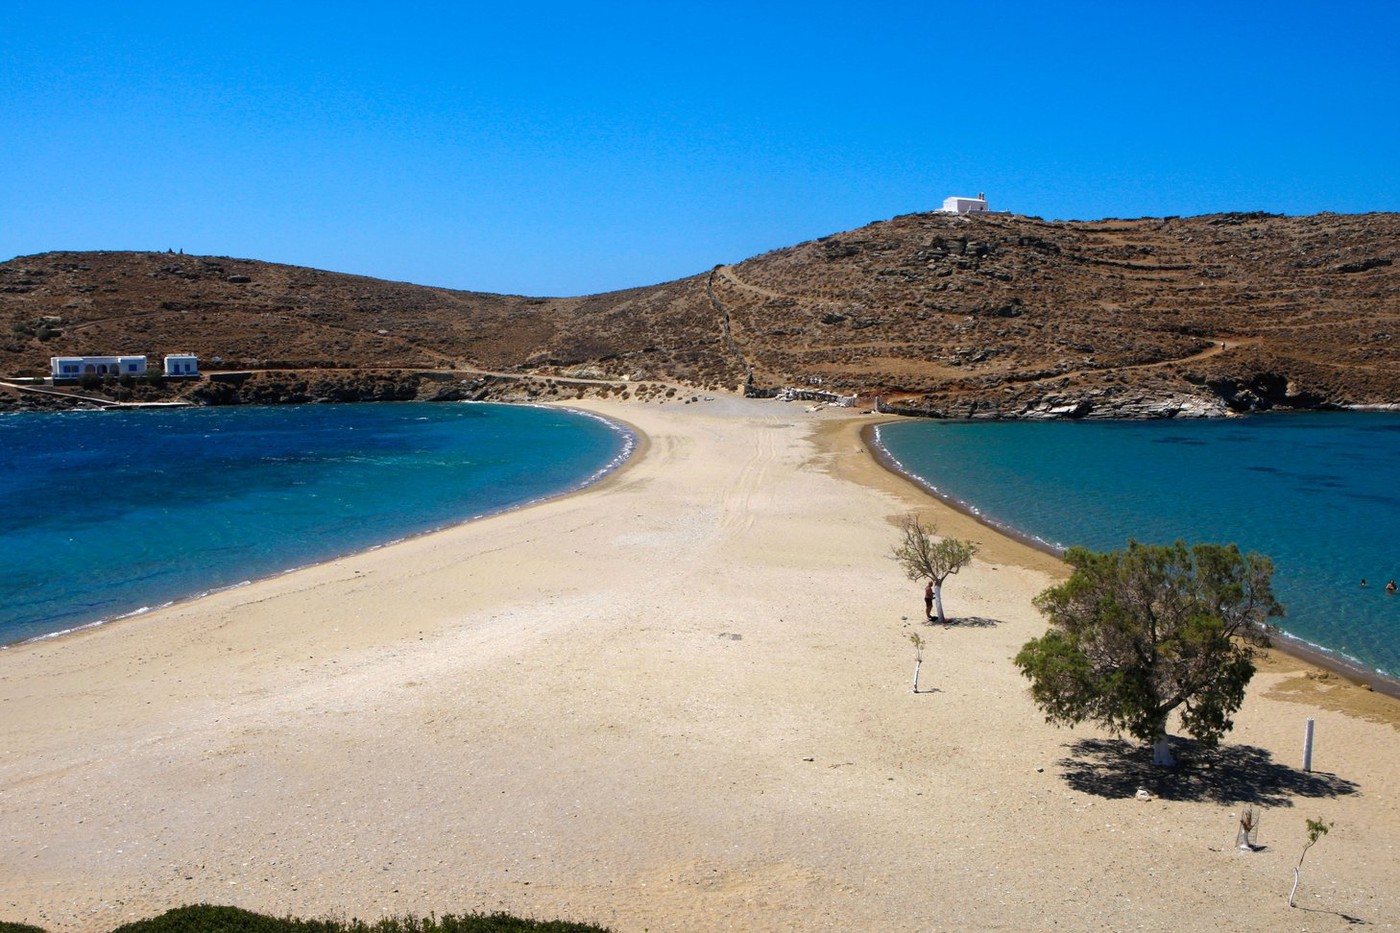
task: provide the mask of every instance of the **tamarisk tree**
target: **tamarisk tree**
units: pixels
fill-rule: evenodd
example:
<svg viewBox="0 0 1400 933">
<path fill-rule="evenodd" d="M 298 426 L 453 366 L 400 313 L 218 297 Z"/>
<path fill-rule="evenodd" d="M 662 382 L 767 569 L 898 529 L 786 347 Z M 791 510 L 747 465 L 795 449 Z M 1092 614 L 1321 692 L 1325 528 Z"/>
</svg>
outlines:
<svg viewBox="0 0 1400 933">
<path fill-rule="evenodd" d="M 1040 593 L 1034 603 L 1052 625 L 1046 634 L 1025 644 L 1014 661 L 1031 683 L 1031 696 L 1052 724 L 1073 726 L 1087 719 L 1153 744 L 1155 765 L 1174 766 L 1166 729 L 1169 714 L 1178 710 L 1183 729 L 1206 747 L 1213 747 L 1230 727 L 1254 672 L 1254 645 L 1267 644 L 1267 620 L 1284 614 L 1271 589 L 1273 565 L 1265 555 L 1241 553 L 1236 546 L 1178 543 L 1170 546 L 1149 546 L 1130 541 L 1127 550 L 1103 553 L 1072 547 L 1064 557 L 1074 571 L 1069 579 Z"/>
<path fill-rule="evenodd" d="M 928 579 L 932 582 L 937 617 L 940 623 L 946 623 L 941 597 L 941 588 L 948 576 L 957 573 L 970 562 L 979 549 L 975 543 L 961 539 L 936 537 L 936 527 L 923 525 L 915 514 L 908 514 L 900 521 L 901 541 L 893 550 L 892 556 L 901 566 L 910 580 Z"/>
</svg>

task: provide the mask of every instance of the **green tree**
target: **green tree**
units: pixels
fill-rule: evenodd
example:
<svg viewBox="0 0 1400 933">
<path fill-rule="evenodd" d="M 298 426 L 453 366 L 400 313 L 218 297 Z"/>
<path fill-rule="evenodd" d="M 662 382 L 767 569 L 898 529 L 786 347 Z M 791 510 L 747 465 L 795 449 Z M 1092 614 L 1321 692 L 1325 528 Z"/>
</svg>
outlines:
<svg viewBox="0 0 1400 933">
<path fill-rule="evenodd" d="M 908 578 L 912 580 L 926 579 L 932 582 L 938 621 L 946 624 L 941 598 L 941 588 L 947 577 L 958 572 L 972 560 L 979 549 L 974 542 L 952 538 L 936 538 L 936 526 L 924 526 L 916 515 L 910 514 L 901 519 L 901 541 L 893 550 L 892 556 L 904 569 Z"/>
<path fill-rule="evenodd" d="M 1174 766 L 1166 729 L 1169 714 L 1178 709 L 1183 730 L 1210 748 L 1230 729 L 1254 670 L 1254 645 L 1267 644 L 1267 620 L 1284 614 L 1271 589 L 1273 564 L 1265 555 L 1241 553 L 1236 546 L 1201 544 L 1188 547 L 1180 541 L 1170 546 L 1149 546 L 1131 542 L 1126 550 L 1102 553 L 1072 547 L 1064 557 L 1074 571 L 1069 579 L 1040 593 L 1034 603 L 1052 625 L 1046 634 L 1025 644 L 1014 661 L 1031 683 L 1031 695 L 1051 723 L 1071 726 L 1088 719 L 1154 744 L 1154 764 Z"/>
</svg>

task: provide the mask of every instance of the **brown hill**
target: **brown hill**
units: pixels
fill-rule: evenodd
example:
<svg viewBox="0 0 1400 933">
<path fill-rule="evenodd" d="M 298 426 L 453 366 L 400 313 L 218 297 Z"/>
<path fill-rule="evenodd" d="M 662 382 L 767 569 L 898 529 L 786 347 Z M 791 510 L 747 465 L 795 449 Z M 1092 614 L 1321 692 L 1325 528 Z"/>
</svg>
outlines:
<svg viewBox="0 0 1400 933">
<path fill-rule="evenodd" d="M 1053 223 L 1020 215 L 908 215 L 783 249 L 677 282 L 582 298 L 546 299 L 452 291 L 246 260 L 151 253 L 49 253 L 0 263 L 0 372 L 42 374 L 51 355 L 195 352 L 207 369 L 455 370 L 663 379 L 700 388 L 747 385 L 756 393 L 791 385 L 883 397 L 900 409 L 952 416 L 1135 416 L 1400 402 L 1400 214 L 1286 216 L 1255 214 Z"/>
</svg>

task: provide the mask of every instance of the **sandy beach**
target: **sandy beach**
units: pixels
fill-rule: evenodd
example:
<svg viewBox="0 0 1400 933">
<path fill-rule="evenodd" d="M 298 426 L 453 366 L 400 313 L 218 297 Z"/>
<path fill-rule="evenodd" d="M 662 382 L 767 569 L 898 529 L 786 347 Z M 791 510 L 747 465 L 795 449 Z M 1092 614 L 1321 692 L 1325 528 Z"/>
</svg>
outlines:
<svg viewBox="0 0 1400 933">
<path fill-rule="evenodd" d="M 1120 758 L 1113 738 L 1091 727 L 1060 731 L 1044 723 L 1010 657 L 1045 628 L 1030 599 L 1064 572 L 1057 561 L 959 515 L 881 467 L 859 439 L 870 416 L 723 396 L 694 404 L 581 401 L 576 406 L 634 425 L 644 440 L 628 465 L 586 491 L 68 637 L 0 651 L 0 917 L 59 932 L 100 931 L 189 902 L 227 903 L 278 915 L 360 917 L 495 910 L 642 930 L 1320 930 L 1400 927 L 1400 703 L 1283 655 L 1265 660 L 1216 765 L 1163 776 Z M 922 591 L 888 558 L 898 517 L 912 509 L 982 546 L 979 558 L 944 589 L 954 627 L 921 627 Z M 1308 817 L 1334 824 L 1305 861 L 1297 909 L 1286 904 Z M 1238 852 L 1234 831 L 1242 802 L 1262 808 L 1258 852 Z M 929 640 L 918 694 L 911 692 L 914 630 Z M 1313 772 L 1301 771 L 1304 722 L 1317 720 Z"/>
</svg>

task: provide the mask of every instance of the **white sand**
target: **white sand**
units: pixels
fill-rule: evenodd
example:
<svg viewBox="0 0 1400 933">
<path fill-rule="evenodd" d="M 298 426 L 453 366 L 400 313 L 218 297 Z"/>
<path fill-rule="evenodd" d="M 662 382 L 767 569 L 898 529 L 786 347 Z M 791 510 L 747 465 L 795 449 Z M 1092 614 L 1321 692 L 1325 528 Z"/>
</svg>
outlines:
<svg viewBox="0 0 1400 933">
<path fill-rule="evenodd" d="M 877 467 L 857 439 L 858 416 L 726 398 L 694 404 L 579 403 L 637 426 L 648 440 L 632 464 L 589 491 L 69 637 L 0 653 L 0 918 L 63 931 L 102 930 L 188 902 L 228 903 L 276 914 L 357 916 L 483 910 L 605 923 L 619 930 L 1343 929 L 1347 914 L 1383 930 L 1400 924 L 1400 756 L 1394 703 L 1283 658 L 1259 675 L 1228 743 L 1245 765 L 1202 778 L 1178 799 L 1117 797 L 1105 790 L 1123 770 L 1111 759 L 1088 790 L 1070 778 L 1070 745 L 1101 733 L 1046 727 L 1009 658 L 1044 626 L 1029 603 L 1058 565 L 948 511 Z M 896 517 L 913 506 L 986 549 L 944 592 L 949 613 L 995 623 L 921 630 L 930 642 L 918 696 L 910 691 L 914 651 L 905 636 L 922 611 L 921 591 L 888 558 Z M 1235 796 L 1266 799 L 1258 853 L 1234 851 Z M 1299 910 L 1285 904 L 1308 816 L 1335 822 L 1305 863 Z M 1316 774 L 1297 771 L 1305 718 L 1317 719 Z"/>
</svg>

